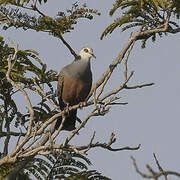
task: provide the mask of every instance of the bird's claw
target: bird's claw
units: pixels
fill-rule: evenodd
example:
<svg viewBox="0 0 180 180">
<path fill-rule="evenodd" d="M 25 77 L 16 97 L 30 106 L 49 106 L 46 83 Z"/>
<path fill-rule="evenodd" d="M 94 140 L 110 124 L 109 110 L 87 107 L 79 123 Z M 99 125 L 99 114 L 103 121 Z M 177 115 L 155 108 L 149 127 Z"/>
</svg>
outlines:
<svg viewBox="0 0 180 180">
<path fill-rule="evenodd" d="M 85 100 L 84 102 L 80 102 L 79 105 L 80 110 L 81 109 L 88 104 L 87 103 Z"/>
</svg>

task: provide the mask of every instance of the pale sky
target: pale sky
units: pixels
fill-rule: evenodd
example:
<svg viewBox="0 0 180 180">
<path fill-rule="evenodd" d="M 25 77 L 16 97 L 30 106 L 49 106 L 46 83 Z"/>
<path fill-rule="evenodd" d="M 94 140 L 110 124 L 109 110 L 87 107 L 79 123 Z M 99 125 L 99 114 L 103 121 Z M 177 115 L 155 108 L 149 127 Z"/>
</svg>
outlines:
<svg viewBox="0 0 180 180">
<path fill-rule="evenodd" d="M 180 74 L 180 55 L 180 35 L 170 35 L 160 39 L 153 43 L 149 40 L 145 49 L 141 49 L 140 41 L 136 44 L 129 58 L 129 72 L 133 70 L 135 71 L 134 75 L 128 85 L 136 85 L 146 83 L 155 82 L 154 86 L 133 90 L 124 90 L 119 93 L 122 102 L 128 102 L 127 106 L 113 106 L 108 114 L 103 117 L 94 117 L 87 123 L 85 128 L 80 131 L 80 135 L 76 136 L 71 143 L 76 145 L 87 144 L 94 131 L 96 131 L 96 136 L 95 141 L 106 142 L 113 131 L 116 135 L 117 141 L 112 147 L 116 148 L 126 146 L 134 146 L 141 144 L 140 150 L 136 151 L 128 151 L 112 152 L 98 148 L 90 150 L 88 156 L 93 164 L 92 169 L 96 169 L 104 175 L 114 180 L 124 179 L 125 180 L 139 180 L 143 179 L 135 172 L 130 156 L 133 155 L 136 159 L 140 169 L 147 171 L 145 167 L 147 163 L 155 167 L 155 163 L 153 159 L 153 153 L 155 153 L 164 170 L 169 170 L 180 171 L 180 163 L 179 156 L 180 146 L 179 139 L 180 133 L 179 129 L 180 125 L 179 118 L 180 96 L 180 84 L 179 80 Z M 112 61 L 118 54 L 130 36 L 130 32 L 121 32 L 121 29 L 117 29 L 110 35 L 100 41 L 100 36 L 103 31 L 118 16 L 117 12 L 114 17 L 109 17 L 108 12 L 114 1 L 93 0 L 89 1 L 80 0 L 81 3 L 87 2 L 88 7 L 97 9 L 103 14 L 100 16 L 95 16 L 94 20 L 82 20 L 75 26 L 75 30 L 70 33 L 67 33 L 64 37 L 77 52 L 84 46 L 88 46 L 92 47 L 97 58 L 91 60 L 94 83 L 107 68 Z M 40 57 L 47 65 L 49 69 L 53 69 L 59 72 L 62 67 L 72 62 L 73 57 L 61 41 L 47 34 L 30 31 L 17 30 L 12 29 L 1 33 L 2 36 L 9 37 L 16 43 L 18 43 L 21 49 L 34 49 L 40 53 Z M 50 0 L 41 10 L 54 17 L 56 12 L 71 8 L 72 0 L 66 1 Z M 106 91 L 117 87 L 122 81 L 121 64 L 114 73 Z M 86 109 L 78 111 L 78 116 L 83 119 L 85 116 Z M 57 140 L 61 141 L 60 134 Z M 174 176 L 169 179 L 176 179 Z M 65 135 L 69 133 L 64 132 Z"/>
</svg>

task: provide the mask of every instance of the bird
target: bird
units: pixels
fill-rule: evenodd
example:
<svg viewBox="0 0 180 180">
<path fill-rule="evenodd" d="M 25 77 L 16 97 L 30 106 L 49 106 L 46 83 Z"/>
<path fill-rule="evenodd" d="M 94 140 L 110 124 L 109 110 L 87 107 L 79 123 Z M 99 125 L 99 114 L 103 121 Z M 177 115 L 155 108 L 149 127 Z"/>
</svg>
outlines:
<svg viewBox="0 0 180 180">
<path fill-rule="evenodd" d="M 71 106 L 79 104 L 86 102 L 86 99 L 90 92 L 92 84 L 92 76 L 90 58 L 91 60 L 91 57 L 97 58 L 96 57 L 93 53 L 93 52 L 92 48 L 86 47 L 85 47 L 80 50 L 79 54 L 72 63 L 62 68 L 58 76 L 57 93 L 60 108 L 62 111 Z M 65 120 L 63 126 L 61 130 L 71 131 L 75 129 L 75 125 L 77 116 L 77 109 L 76 109 L 68 111 L 65 115 Z M 59 117 L 56 122 L 55 129 L 57 130 L 59 127 L 62 121 L 62 117 Z"/>
</svg>

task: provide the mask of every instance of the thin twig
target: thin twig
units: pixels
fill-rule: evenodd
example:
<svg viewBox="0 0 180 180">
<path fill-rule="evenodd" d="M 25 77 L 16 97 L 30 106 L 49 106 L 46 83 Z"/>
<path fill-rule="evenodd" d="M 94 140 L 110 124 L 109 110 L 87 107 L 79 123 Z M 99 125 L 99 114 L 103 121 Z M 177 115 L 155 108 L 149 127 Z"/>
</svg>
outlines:
<svg viewBox="0 0 180 180">
<path fill-rule="evenodd" d="M 124 77 L 125 81 L 126 81 L 128 77 L 127 76 L 128 72 L 128 68 L 127 63 L 131 52 L 134 46 L 135 42 L 135 40 L 130 47 L 127 53 L 126 59 L 124 61 Z M 132 37 L 132 34 L 131 35 Z"/>
<path fill-rule="evenodd" d="M 93 135 L 92 136 L 88 145 L 88 148 L 82 153 L 86 154 L 87 154 L 87 153 L 91 148 L 91 146 L 95 137 L 96 132 L 94 131 Z"/>
<path fill-rule="evenodd" d="M 159 171 L 164 174 L 165 180 L 168 180 L 167 174 L 165 174 L 163 169 L 160 164 L 154 152 L 153 154 L 154 158 L 157 166 L 158 166 Z"/>
<path fill-rule="evenodd" d="M 137 173 L 143 177 L 143 178 L 150 179 L 158 180 L 161 176 L 165 176 L 167 177 L 169 175 L 173 175 L 177 177 L 180 177 L 180 173 L 173 171 L 164 171 L 156 172 L 148 165 L 146 166 L 148 170 L 150 173 L 151 174 L 147 174 L 140 171 L 137 165 L 135 158 L 131 156 L 132 162 L 133 160 L 133 165 Z M 156 163 L 157 165 L 157 162 Z"/>
<path fill-rule="evenodd" d="M 60 111 L 59 105 L 58 107 L 52 100 L 47 97 L 45 93 L 37 83 L 34 78 L 32 79 L 34 83 L 37 88 L 37 90 L 43 98 L 47 100 L 47 102 L 53 106 L 56 110 Z"/>
<path fill-rule="evenodd" d="M 65 147 L 68 143 L 75 135 L 75 133 L 76 135 L 83 126 L 84 128 L 84 126 L 90 118 L 91 117 L 95 115 L 95 113 L 93 113 L 97 110 L 95 109 L 90 113 L 89 113 L 87 117 L 86 117 L 84 121 L 82 121 L 82 122 L 75 130 L 71 132 L 69 136 L 68 136 L 63 144 L 63 147 Z"/>
<path fill-rule="evenodd" d="M 154 85 L 156 83 L 148 83 L 146 84 L 139 85 L 133 86 L 129 86 L 125 85 L 124 88 L 125 89 L 134 89 L 146 87 Z"/>
<path fill-rule="evenodd" d="M 9 136 L 7 135 L 14 136 L 25 136 L 25 133 L 20 132 L 16 132 L 11 131 L 7 132 L 0 132 L 0 137 Z"/>
<path fill-rule="evenodd" d="M 84 150 L 89 149 L 89 145 L 90 147 L 91 148 L 100 147 L 104 149 L 106 149 L 110 151 L 116 151 L 131 150 L 137 150 L 139 149 L 141 145 L 139 143 L 139 145 L 135 147 L 131 147 L 127 146 L 119 148 L 112 148 L 111 145 L 117 140 L 113 138 L 115 137 L 111 137 L 113 136 L 111 134 L 109 142 L 107 144 L 105 143 L 100 143 L 98 142 L 93 144 L 93 143 L 87 145 L 81 146 L 76 146 L 76 149 L 80 151 Z"/>
<path fill-rule="evenodd" d="M 62 121 L 56 133 L 52 138 L 54 141 L 55 139 L 58 135 L 62 129 L 65 121 L 66 120 L 64 115 L 63 117 L 62 115 Z"/>
<path fill-rule="evenodd" d="M 8 69 L 6 75 L 7 81 L 14 87 L 20 90 L 24 97 L 26 101 L 28 106 L 28 110 L 30 115 L 30 119 L 28 125 L 28 129 L 26 134 L 24 138 L 15 149 L 13 152 L 11 152 L 9 156 L 14 156 L 17 152 L 21 150 L 25 143 L 27 143 L 29 139 L 29 137 L 31 133 L 32 126 L 34 118 L 34 111 L 32 107 L 31 101 L 30 101 L 29 97 L 24 89 L 16 83 L 10 78 L 10 74 L 13 67 L 16 62 L 16 58 L 18 51 L 18 45 L 16 45 L 10 40 L 11 43 L 13 47 L 15 52 L 14 53 L 13 58 L 14 62 L 12 65 L 11 60 L 11 59 L 10 55 L 7 59 L 8 63 Z"/>
<path fill-rule="evenodd" d="M 111 96 L 118 93 L 120 91 L 124 88 L 126 84 L 130 79 L 133 75 L 135 73 L 132 71 L 128 78 L 126 79 L 128 80 L 126 80 L 117 88 L 111 91 L 106 94 L 101 98 L 98 100 L 102 101 Z"/>
</svg>

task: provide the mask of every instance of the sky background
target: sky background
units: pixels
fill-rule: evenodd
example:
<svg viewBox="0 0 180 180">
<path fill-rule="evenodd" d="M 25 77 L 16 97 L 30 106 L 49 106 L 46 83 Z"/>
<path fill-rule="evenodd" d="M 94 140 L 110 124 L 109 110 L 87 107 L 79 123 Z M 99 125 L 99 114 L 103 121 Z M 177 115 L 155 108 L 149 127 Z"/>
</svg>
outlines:
<svg viewBox="0 0 180 180">
<path fill-rule="evenodd" d="M 179 138 L 180 134 L 179 110 L 180 104 L 180 84 L 179 80 L 180 74 L 180 35 L 169 35 L 160 39 L 158 37 L 155 43 L 148 41 L 145 49 L 141 49 L 141 43 L 137 41 L 128 60 L 129 72 L 133 70 L 135 71 L 134 75 L 128 84 L 128 86 L 154 82 L 154 86 L 133 90 L 124 90 L 119 93 L 122 102 L 128 102 L 127 106 L 113 106 L 108 114 L 103 117 L 94 117 L 87 123 L 86 127 L 80 131 L 80 135 L 76 136 L 72 141 L 75 145 L 87 144 L 94 131 L 96 131 L 96 136 L 95 141 L 103 142 L 107 142 L 112 132 L 116 134 L 117 142 L 113 144 L 113 148 L 117 148 L 125 146 L 136 146 L 141 143 L 141 149 L 137 151 L 128 151 L 112 152 L 98 148 L 90 150 L 88 156 L 93 164 L 91 168 L 100 171 L 104 175 L 114 180 L 124 179 L 127 180 L 139 180 L 143 179 L 135 172 L 130 156 L 132 155 L 136 158 L 139 168 L 147 173 L 145 166 L 147 163 L 155 167 L 155 163 L 153 159 L 153 153 L 155 153 L 164 170 L 172 170 L 180 172 L 180 160 L 179 156 L 180 148 Z M 81 19 L 73 32 L 65 34 L 64 37 L 71 45 L 77 53 L 82 47 L 87 46 L 92 47 L 97 58 L 91 60 L 94 83 L 98 79 L 121 50 L 130 36 L 130 32 L 122 32 L 118 28 L 110 35 L 100 41 L 100 36 L 103 31 L 118 16 L 118 12 L 111 18 L 108 13 L 114 1 L 93 0 L 89 1 L 82 0 L 77 2 L 85 3 L 86 2 L 89 8 L 96 8 L 101 12 L 101 16 L 96 16 L 92 21 Z M 20 49 L 34 49 L 40 53 L 40 57 L 47 65 L 49 69 L 53 69 L 59 72 L 62 67 L 72 62 L 73 57 L 61 41 L 45 33 L 39 33 L 32 31 L 26 31 L 10 29 L 7 31 L 2 31 L 0 35 L 5 37 L 5 41 L 9 36 L 14 42 L 19 44 Z M 74 1 L 70 0 L 67 1 L 49 0 L 47 4 L 40 7 L 41 11 L 49 15 L 54 17 L 58 11 L 63 11 L 70 8 Z M 109 81 L 106 91 L 117 87 L 123 81 L 122 64 L 120 64 Z M 82 120 L 88 110 L 84 109 L 78 111 L 78 115 Z M 57 143 L 62 141 L 69 132 L 63 132 L 63 137 L 59 135 Z M 20 98 L 18 103 L 23 106 L 23 99 Z M 178 179 L 174 177 L 170 177 L 171 180 Z"/>
</svg>

